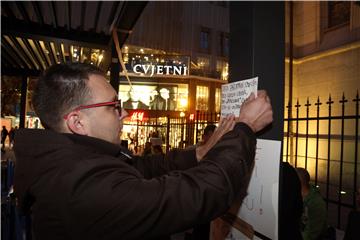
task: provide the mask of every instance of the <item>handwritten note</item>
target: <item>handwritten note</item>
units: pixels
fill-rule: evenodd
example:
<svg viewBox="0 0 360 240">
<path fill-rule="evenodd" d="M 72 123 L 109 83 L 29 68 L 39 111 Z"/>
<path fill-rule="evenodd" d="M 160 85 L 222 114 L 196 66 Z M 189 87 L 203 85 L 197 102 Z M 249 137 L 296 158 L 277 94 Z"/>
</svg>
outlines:
<svg viewBox="0 0 360 240">
<path fill-rule="evenodd" d="M 248 194 L 243 201 L 241 206 L 237 213 L 233 212 L 231 213 L 233 214 L 250 225 L 254 230 L 271 239 L 278 239 L 278 200 L 279 178 L 280 155 L 281 147 L 281 141 L 268 140 L 258 139 L 255 160 L 255 165 L 249 185 L 248 190 Z M 225 240 L 232 239 L 249 239 L 244 236 L 240 237 L 241 233 L 232 228 L 230 233 Z"/>
<path fill-rule="evenodd" d="M 258 77 L 240 81 L 222 85 L 222 92 L 221 113 L 221 117 L 225 117 L 229 114 L 233 114 L 237 117 L 239 116 L 242 103 L 247 99 L 253 91 L 256 97 L 257 95 L 258 81 Z"/>
</svg>

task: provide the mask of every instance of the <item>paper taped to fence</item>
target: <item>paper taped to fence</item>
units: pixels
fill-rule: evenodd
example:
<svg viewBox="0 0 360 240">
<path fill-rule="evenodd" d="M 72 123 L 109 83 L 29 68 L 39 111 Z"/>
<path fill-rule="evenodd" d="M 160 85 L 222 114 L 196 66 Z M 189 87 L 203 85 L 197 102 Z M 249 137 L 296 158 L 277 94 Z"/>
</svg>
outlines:
<svg viewBox="0 0 360 240">
<path fill-rule="evenodd" d="M 252 92 L 257 96 L 258 82 L 258 77 L 253 78 L 240 81 L 222 85 L 222 92 L 221 113 L 221 117 L 224 117 L 230 114 L 234 114 L 237 118 L 239 116 L 242 103 L 246 100 Z"/>
</svg>

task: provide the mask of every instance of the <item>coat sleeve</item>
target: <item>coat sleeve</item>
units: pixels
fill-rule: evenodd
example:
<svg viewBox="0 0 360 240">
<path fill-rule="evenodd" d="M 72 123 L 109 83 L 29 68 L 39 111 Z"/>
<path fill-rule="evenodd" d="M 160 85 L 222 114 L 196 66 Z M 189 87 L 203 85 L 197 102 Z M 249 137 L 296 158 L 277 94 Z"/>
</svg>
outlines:
<svg viewBox="0 0 360 240">
<path fill-rule="evenodd" d="M 74 185 L 65 207 L 65 220 L 73 238 L 92 239 L 149 239 L 184 230 L 196 224 L 209 221 L 226 212 L 234 200 L 245 195 L 254 162 L 256 139 L 250 128 L 244 124 L 237 124 L 233 130 L 225 135 L 207 154 L 198 166 L 184 170 L 172 171 L 165 175 L 156 178 L 146 179 L 135 169 L 124 164 L 120 166 L 102 165 L 86 163 L 88 169 L 86 178 L 80 176 L 80 182 Z M 184 157 L 184 155 L 173 155 L 175 159 Z"/>
<path fill-rule="evenodd" d="M 198 162 L 196 158 L 196 154 L 195 149 L 189 150 L 180 150 L 176 149 L 171 151 L 166 155 L 152 155 L 141 157 L 134 156 L 132 163 L 133 167 L 134 167 L 147 179 L 161 176 L 171 171 L 178 170 L 185 170 L 197 166 Z"/>
</svg>

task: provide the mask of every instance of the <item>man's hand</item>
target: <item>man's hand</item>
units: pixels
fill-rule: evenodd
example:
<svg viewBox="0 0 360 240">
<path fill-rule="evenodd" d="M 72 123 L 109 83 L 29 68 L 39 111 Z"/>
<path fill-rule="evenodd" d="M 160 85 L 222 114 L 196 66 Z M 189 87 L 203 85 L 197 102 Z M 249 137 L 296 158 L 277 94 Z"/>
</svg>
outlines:
<svg viewBox="0 0 360 240">
<path fill-rule="evenodd" d="M 242 122 L 246 124 L 256 133 L 264 128 L 273 121 L 273 113 L 271 103 L 266 91 L 259 89 L 257 99 L 252 92 L 250 96 L 242 105 L 239 118 L 236 119 L 236 122 Z"/>
<path fill-rule="evenodd" d="M 234 128 L 235 124 L 235 119 L 234 115 L 230 115 L 226 117 L 221 119 L 218 126 L 212 135 L 206 143 L 196 148 L 196 156 L 198 161 L 200 161 L 211 148 L 219 141 L 221 137 Z"/>
</svg>

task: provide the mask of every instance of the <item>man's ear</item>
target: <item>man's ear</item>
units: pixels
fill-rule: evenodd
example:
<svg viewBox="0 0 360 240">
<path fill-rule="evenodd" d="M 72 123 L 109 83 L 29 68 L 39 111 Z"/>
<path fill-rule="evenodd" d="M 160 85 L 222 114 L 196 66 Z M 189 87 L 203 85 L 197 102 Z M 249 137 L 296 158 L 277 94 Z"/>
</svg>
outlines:
<svg viewBox="0 0 360 240">
<path fill-rule="evenodd" d="M 67 129 L 73 133 L 81 135 L 88 135 L 86 128 L 85 128 L 83 116 L 80 111 L 74 111 L 69 114 L 66 120 Z"/>
</svg>

